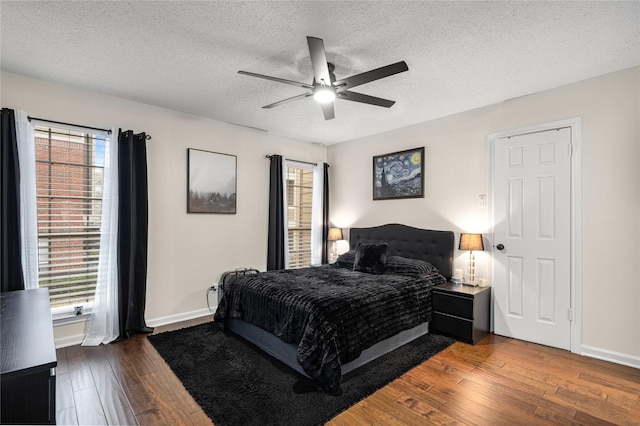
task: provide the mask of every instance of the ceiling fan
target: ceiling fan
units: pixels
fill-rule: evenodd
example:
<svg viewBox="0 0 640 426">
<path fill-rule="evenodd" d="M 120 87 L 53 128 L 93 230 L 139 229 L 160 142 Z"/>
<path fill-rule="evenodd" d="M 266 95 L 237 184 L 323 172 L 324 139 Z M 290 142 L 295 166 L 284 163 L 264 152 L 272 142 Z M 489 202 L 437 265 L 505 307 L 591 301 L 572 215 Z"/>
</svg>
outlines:
<svg viewBox="0 0 640 426">
<path fill-rule="evenodd" d="M 389 108 L 396 102 L 394 101 L 368 95 L 351 91 L 354 87 L 409 70 L 407 64 L 403 61 L 338 80 L 333 73 L 335 66 L 327 62 L 323 39 L 307 36 L 307 40 L 314 74 L 313 82 L 308 84 L 270 76 L 244 71 L 237 71 L 241 74 L 265 79 L 308 89 L 308 92 L 267 105 L 262 108 L 269 109 L 293 101 L 313 96 L 316 101 L 321 105 L 325 120 L 335 119 L 333 100 L 341 99 Z"/>
</svg>

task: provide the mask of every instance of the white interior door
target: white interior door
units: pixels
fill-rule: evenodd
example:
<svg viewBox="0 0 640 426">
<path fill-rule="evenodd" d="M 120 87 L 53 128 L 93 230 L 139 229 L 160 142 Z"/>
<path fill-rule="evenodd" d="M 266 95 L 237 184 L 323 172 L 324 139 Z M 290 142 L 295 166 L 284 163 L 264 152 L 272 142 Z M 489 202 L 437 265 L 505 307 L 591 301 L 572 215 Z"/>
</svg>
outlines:
<svg viewBox="0 0 640 426">
<path fill-rule="evenodd" d="M 494 145 L 494 206 L 493 210 L 494 242 L 496 249 L 494 253 L 493 289 L 494 293 L 494 330 L 497 334 L 569 350 L 571 346 L 571 167 L 571 128 L 563 128 L 497 139 Z"/>
</svg>

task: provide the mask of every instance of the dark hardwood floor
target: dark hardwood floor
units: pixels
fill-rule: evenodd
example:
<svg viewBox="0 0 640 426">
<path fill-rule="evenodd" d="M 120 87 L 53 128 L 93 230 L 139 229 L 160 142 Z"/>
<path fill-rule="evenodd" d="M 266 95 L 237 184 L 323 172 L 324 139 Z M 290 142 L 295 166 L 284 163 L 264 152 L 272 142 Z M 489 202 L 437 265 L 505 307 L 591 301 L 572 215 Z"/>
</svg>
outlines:
<svg viewBox="0 0 640 426">
<path fill-rule="evenodd" d="M 488 425 L 602 425 L 607 424 L 640 425 L 640 370 L 584 357 L 560 350 L 521 341 L 490 335 L 475 346 L 456 343 L 333 419 L 328 425 L 423 425 L 427 424 Z M 201 425 L 212 424 L 144 336 L 137 336 L 126 341 L 99 347 L 70 347 L 58 350 L 57 389 L 57 422 L 61 425 L 79 424 L 84 425 Z M 156 333 L 210 321 L 210 317 L 155 329 Z"/>
</svg>

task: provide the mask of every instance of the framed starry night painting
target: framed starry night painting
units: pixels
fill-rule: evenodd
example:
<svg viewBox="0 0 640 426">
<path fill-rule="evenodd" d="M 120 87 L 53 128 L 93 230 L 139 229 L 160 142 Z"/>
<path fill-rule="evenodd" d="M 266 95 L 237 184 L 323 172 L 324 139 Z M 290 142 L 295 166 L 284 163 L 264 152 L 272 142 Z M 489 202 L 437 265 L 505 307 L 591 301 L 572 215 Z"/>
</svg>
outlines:
<svg viewBox="0 0 640 426">
<path fill-rule="evenodd" d="M 412 198 L 424 198 L 424 147 L 375 156 L 373 158 L 373 200 Z"/>
</svg>

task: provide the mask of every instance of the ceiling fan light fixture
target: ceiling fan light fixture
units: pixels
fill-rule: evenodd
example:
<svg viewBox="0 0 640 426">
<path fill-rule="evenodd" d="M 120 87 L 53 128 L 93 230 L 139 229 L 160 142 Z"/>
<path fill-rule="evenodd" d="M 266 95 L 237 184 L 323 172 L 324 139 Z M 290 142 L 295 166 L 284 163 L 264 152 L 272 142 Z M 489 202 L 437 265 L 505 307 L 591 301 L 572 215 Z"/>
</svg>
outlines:
<svg viewBox="0 0 640 426">
<path fill-rule="evenodd" d="M 336 93 L 334 88 L 324 85 L 315 87 L 313 96 L 315 101 L 319 103 L 324 104 L 330 103 L 334 101 L 336 97 Z"/>
<path fill-rule="evenodd" d="M 316 37 L 307 36 L 307 40 L 313 73 L 313 82 L 309 84 L 240 70 L 239 74 L 251 76 L 282 83 L 306 89 L 306 92 L 262 107 L 268 109 L 293 101 L 313 96 L 315 101 L 320 104 L 325 120 L 330 120 L 335 118 L 334 104 L 333 103 L 336 98 L 343 100 L 362 103 L 381 107 L 390 108 L 395 102 L 390 100 L 350 91 L 351 88 L 394 75 L 408 70 L 407 62 L 401 61 L 338 80 L 334 73 L 335 65 L 327 61 L 326 53 L 323 40 Z"/>
</svg>

